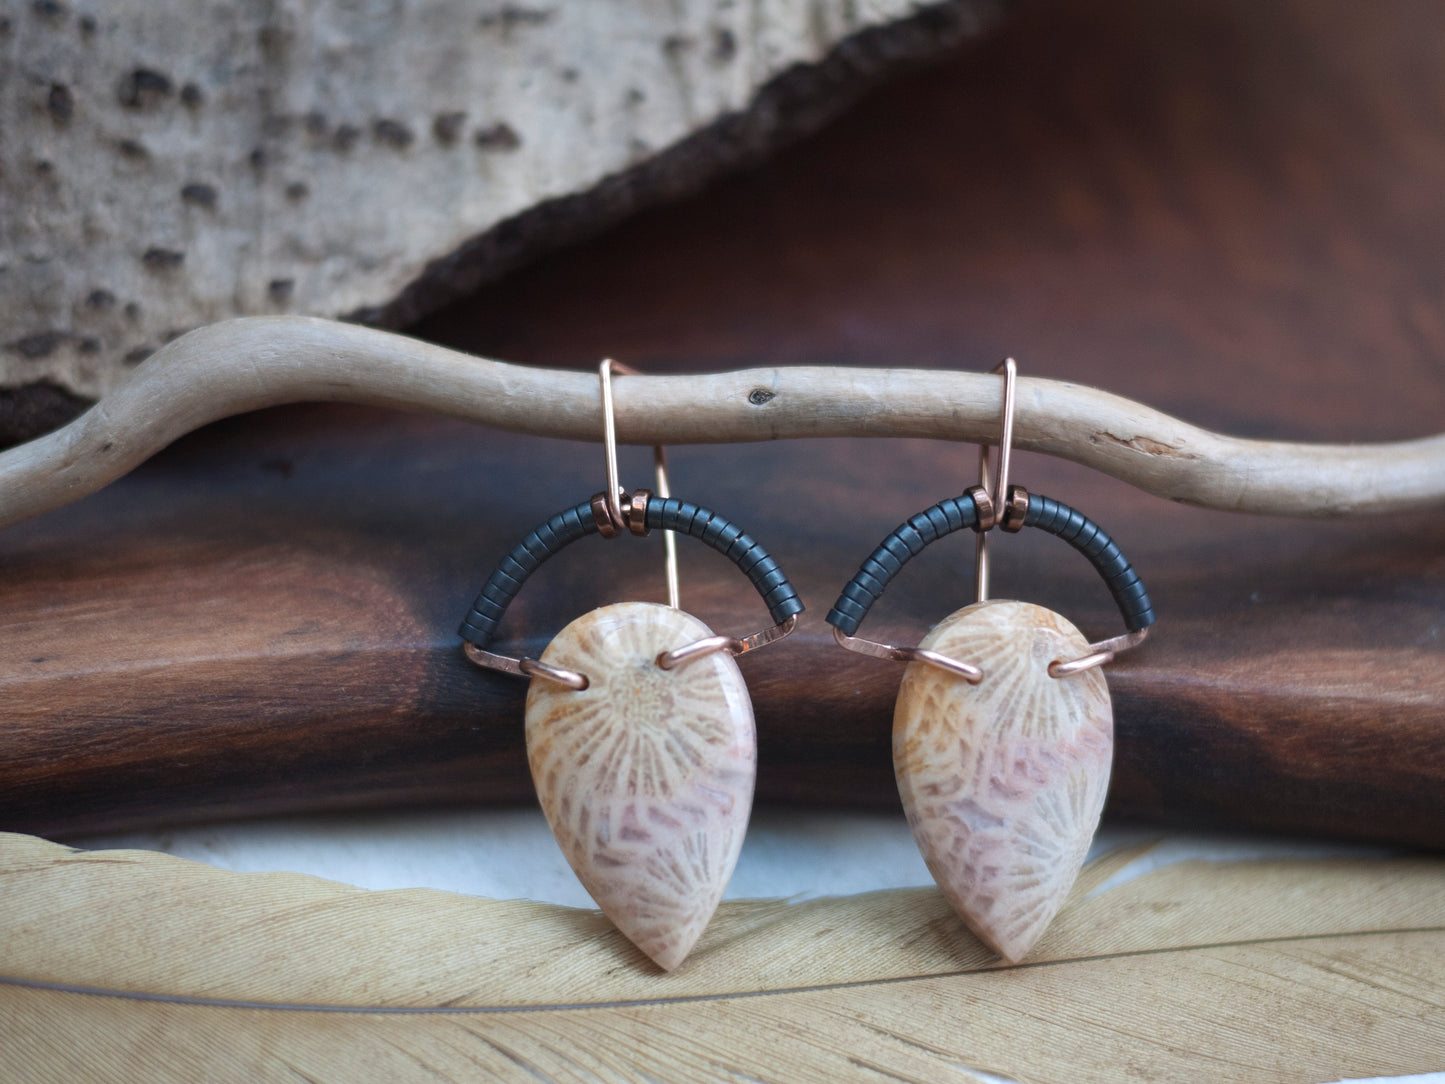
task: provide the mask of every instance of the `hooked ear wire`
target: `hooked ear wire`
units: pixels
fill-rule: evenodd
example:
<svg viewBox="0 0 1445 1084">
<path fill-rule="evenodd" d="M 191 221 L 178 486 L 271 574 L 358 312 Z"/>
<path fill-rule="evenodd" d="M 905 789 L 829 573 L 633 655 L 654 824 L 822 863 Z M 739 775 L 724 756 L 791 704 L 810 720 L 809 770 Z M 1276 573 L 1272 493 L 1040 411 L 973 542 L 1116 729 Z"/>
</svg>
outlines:
<svg viewBox="0 0 1445 1084">
<path fill-rule="evenodd" d="M 612 389 L 612 372 L 640 376 L 636 369 L 606 357 L 598 366 L 604 418 L 604 443 L 607 477 L 608 512 L 614 524 L 619 525 L 626 521 L 634 534 L 646 534 L 647 530 L 642 524 L 643 516 L 636 504 L 638 495 L 648 492 L 642 489 L 632 495 L 632 505 L 624 511 L 619 500 L 622 494 L 619 481 L 614 403 Z M 680 608 L 679 576 L 675 535 L 669 530 L 664 533 L 665 572 L 669 606 L 674 609 Z M 671 497 L 665 445 L 653 445 L 655 494 L 665 500 Z"/>
</svg>

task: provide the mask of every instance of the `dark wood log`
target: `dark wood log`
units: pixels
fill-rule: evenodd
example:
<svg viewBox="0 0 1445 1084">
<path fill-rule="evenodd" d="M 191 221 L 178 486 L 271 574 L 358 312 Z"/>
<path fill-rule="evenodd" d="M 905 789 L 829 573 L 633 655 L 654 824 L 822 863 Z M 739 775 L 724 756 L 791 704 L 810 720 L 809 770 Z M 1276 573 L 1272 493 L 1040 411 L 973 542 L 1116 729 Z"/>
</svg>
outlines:
<svg viewBox="0 0 1445 1084">
<path fill-rule="evenodd" d="M 982 370 L 1010 351 L 1031 374 L 1091 382 L 1230 433 L 1308 440 L 1395 439 L 1438 431 L 1444 418 L 1445 130 L 1431 104 L 1445 99 L 1445 76 L 1433 59 L 1445 12 L 1430 4 L 1269 6 L 1208 1 L 1156 10 L 1123 3 L 1049 6 L 1027 12 L 990 42 L 883 93 L 768 167 L 539 264 L 429 321 L 420 333 L 495 356 L 546 364 L 590 364 L 604 352 L 660 372 L 774 363 L 923 363 Z M 224 422 L 183 441 L 113 488 L 0 536 L 0 828 L 65 833 L 225 815 L 392 804 L 528 800 L 519 683 L 467 665 L 452 630 L 497 558 L 532 525 L 601 487 L 601 450 L 359 408 L 296 407 Z M 1445 520 L 1434 514 L 1355 523 L 1242 518 L 1169 505 L 1067 464 L 1023 455 L 1017 479 L 1082 509 L 1111 531 L 1146 578 L 1162 620 L 1150 643 L 1109 670 L 1119 728 L 1112 812 L 1174 823 L 1225 825 L 1445 845 Z M 823 441 L 676 451 L 674 489 L 744 524 L 787 568 L 811 607 L 793 640 L 742 660 L 759 718 L 762 799 L 875 804 L 894 802 L 888 731 L 899 667 L 838 651 L 821 618 L 861 558 L 901 519 L 971 481 L 973 449 L 916 441 Z M 569 618 L 611 598 L 662 596 L 658 540 L 583 540 L 535 576 L 505 621 L 511 648 L 534 652 Z M 1026 534 L 998 542 L 994 593 L 1050 604 L 1095 637 L 1119 632 L 1104 589 L 1062 542 Z M 863 631 L 907 641 L 970 597 L 971 538 L 940 542 L 899 577 Z M 766 619 L 747 583 L 720 556 L 682 541 L 684 604 L 720 630 L 752 630 Z M 624 452 L 625 484 L 646 484 L 647 454 Z"/>
</svg>

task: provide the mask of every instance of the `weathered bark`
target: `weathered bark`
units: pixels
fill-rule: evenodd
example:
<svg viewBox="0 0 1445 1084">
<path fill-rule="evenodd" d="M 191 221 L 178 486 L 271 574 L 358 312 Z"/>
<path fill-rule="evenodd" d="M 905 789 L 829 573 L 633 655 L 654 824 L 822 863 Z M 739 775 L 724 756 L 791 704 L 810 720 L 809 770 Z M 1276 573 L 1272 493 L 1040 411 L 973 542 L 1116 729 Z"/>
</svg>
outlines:
<svg viewBox="0 0 1445 1084">
<path fill-rule="evenodd" d="M 326 0 L 244 0 L 240 3 L 118 0 L 92 7 L 55 0 L 12 1 L 0 33 L 0 386 L 56 385 L 75 395 L 96 397 L 154 349 L 192 327 L 237 314 L 292 313 L 339 316 L 395 326 L 545 248 L 594 230 L 646 202 L 673 195 L 817 122 L 887 68 L 954 43 L 985 24 L 1000 0 L 809 2 L 524 4 L 464 0 L 347 4 Z"/>
</svg>

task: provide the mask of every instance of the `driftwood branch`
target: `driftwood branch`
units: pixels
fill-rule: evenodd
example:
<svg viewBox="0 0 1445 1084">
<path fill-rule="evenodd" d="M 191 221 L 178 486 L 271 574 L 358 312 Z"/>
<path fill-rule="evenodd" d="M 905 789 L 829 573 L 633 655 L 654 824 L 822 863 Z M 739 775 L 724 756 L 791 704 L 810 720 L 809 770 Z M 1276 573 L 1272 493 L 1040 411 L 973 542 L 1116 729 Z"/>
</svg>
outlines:
<svg viewBox="0 0 1445 1084">
<path fill-rule="evenodd" d="M 593 373 L 532 368 L 481 359 L 390 333 L 317 319 L 270 317 L 231 320 L 194 331 L 158 351 L 97 405 L 63 429 L 0 454 L 0 527 L 14 524 L 95 492 L 189 431 L 228 415 L 298 401 L 342 401 L 440 413 L 515 432 L 592 441 L 601 433 L 600 394 Z M 1018 382 L 1015 446 L 1079 462 L 1163 498 L 1215 509 L 1296 516 L 1366 515 L 1445 504 L 1445 434 L 1386 445 L 1320 445 L 1244 440 L 1213 433 L 1121 397 L 1068 383 L 1025 377 Z M 1002 381 L 992 375 L 944 371 L 798 367 L 744 370 L 710 375 L 626 377 L 615 382 L 618 436 L 625 443 L 722 443 L 810 437 L 921 437 L 972 442 L 998 439 Z"/>
</svg>

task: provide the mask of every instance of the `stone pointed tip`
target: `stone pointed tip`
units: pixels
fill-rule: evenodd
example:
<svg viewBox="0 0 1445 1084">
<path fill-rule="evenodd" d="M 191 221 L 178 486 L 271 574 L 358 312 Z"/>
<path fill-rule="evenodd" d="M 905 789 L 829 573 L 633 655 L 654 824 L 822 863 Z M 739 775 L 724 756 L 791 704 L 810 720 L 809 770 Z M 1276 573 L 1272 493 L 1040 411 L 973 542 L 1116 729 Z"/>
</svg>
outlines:
<svg viewBox="0 0 1445 1084">
<path fill-rule="evenodd" d="M 643 950 L 664 972 L 672 972 L 686 959 L 692 945 L 682 946 L 670 945 L 654 953 Z"/>
<path fill-rule="evenodd" d="M 635 938 L 631 928 L 634 916 L 622 913 L 610 916 L 620 931 L 642 952 L 665 972 L 671 972 L 683 963 L 698 940 L 712 915 L 714 907 L 692 913 L 664 932 L 651 925 L 647 930 L 637 929 Z"/>
<path fill-rule="evenodd" d="M 1031 941 L 1026 944 L 1012 946 L 1007 948 L 984 941 L 996 953 L 1005 964 L 1012 966 L 1020 964 L 1032 949 L 1035 942 Z"/>
<path fill-rule="evenodd" d="M 975 921 L 954 902 L 954 909 L 967 927 L 988 949 L 992 951 L 1007 965 L 1013 966 L 1022 962 L 1037 942 L 1038 937 L 1001 939 Z"/>
</svg>

